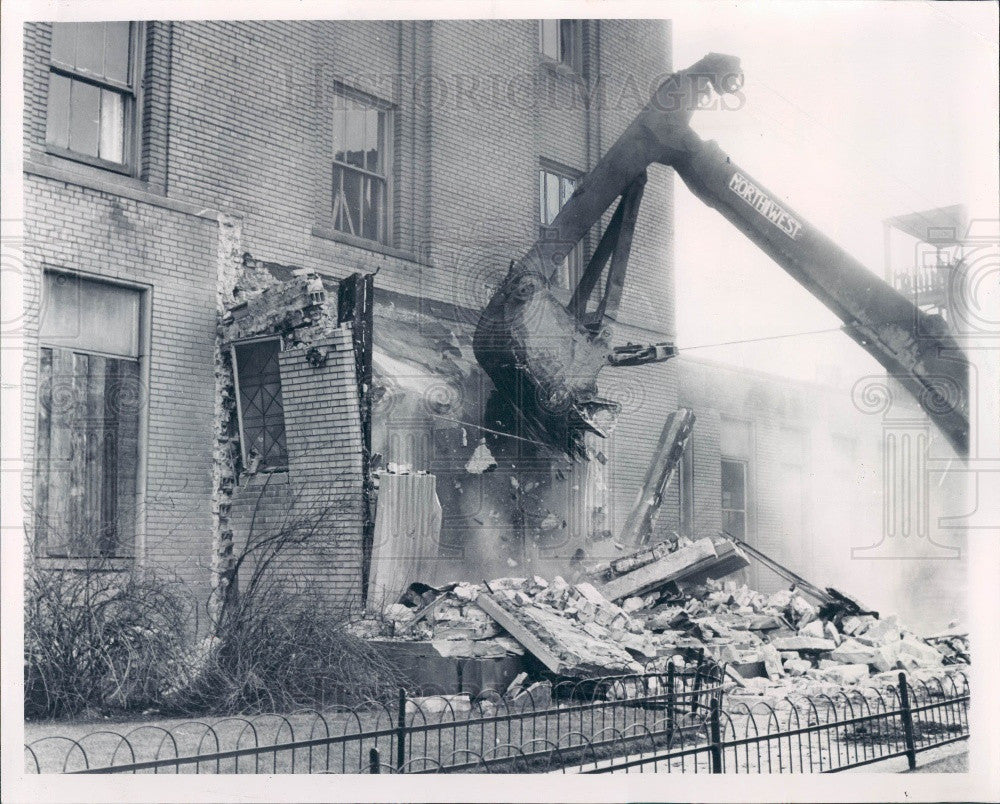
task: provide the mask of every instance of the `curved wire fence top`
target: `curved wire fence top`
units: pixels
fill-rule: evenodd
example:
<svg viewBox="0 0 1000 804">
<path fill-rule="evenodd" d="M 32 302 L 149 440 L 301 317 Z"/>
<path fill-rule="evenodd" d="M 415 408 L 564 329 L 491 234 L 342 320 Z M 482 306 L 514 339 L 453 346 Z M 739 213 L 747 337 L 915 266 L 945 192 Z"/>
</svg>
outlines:
<svg viewBox="0 0 1000 804">
<path fill-rule="evenodd" d="M 66 727 L 63 734 L 43 736 L 25 746 L 28 772 L 277 773 L 328 773 L 538 771 L 573 768 L 585 773 L 612 770 L 675 772 L 802 772 L 831 770 L 907 754 L 967 736 L 968 679 L 963 672 L 875 688 L 852 687 L 831 695 L 791 695 L 777 701 L 726 700 L 723 696 L 724 666 L 709 662 L 693 669 L 587 679 L 527 683 L 512 692 L 495 690 L 454 694 L 419 688 L 401 689 L 396 700 L 274 714 L 140 724 L 93 730 Z"/>
<path fill-rule="evenodd" d="M 512 694 L 506 690 L 485 689 L 476 694 L 446 694 L 439 689 L 415 687 L 400 690 L 398 699 L 275 714 L 167 721 L 94 729 L 68 726 L 59 733 L 36 738 L 25 746 L 27 771 L 40 773 L 113 771 L 180 772 L 369 772 L 371 748 L 398 756 L 404 740 L 407 753 L 421 748 L 443 766 L 461 753 L 483 755 L 482 742 L 496 755 L 498 746 L 573 742 L 569 735 L 580 734 L 579 745 L 606 729 L 642 731 L 662 726 L 663 709 L 708 712 L 708 697 L 721 696 L 723 669 L 711 661 L 682 671 L 670 666 L 662 672 L 527 684 Z"/>
</svg>

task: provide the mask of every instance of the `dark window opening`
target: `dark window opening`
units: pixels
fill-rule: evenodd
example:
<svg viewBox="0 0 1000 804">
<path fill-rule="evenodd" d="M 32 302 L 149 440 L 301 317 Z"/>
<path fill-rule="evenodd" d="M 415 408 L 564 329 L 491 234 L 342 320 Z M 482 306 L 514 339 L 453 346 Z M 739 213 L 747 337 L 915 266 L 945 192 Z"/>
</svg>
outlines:
<svg viewBox="0 0 1000 804">
<path fill-rule="evenodd" d="M 257 468 L 274 469 L 286 468 L 288 464 L 282 394 L 278 356 L 280 349 L 280 341 L 273 339 L 234 345 L 234 360 L 244 465 L 248 466 L 258 459 Z"/>
<path fill-rule="evenodd" d="M 722 526 L 724 530 L 741 539 L 745 539 L 747 530 L 747 466 L 745 462 L 722 459 L 721 464 L 721 494 Z"/>
<path fill-rule="evenodd" d="M 49 148 L 101 164 L 128 168 L 131 159 L 136 98 L 136 66 L 138 46 L 137 23 L 111 21 L 105 22 L 52 23 L 46 139 Z"/>
<path fill-rule="evenodd" d="M 546 19 L 540 21 L 540 47 L 542 54 L 548 58 L 566 65 L 576 71 L 580 71 L 582 60 L 582 21 L 573 19 Z"/>
</svg>

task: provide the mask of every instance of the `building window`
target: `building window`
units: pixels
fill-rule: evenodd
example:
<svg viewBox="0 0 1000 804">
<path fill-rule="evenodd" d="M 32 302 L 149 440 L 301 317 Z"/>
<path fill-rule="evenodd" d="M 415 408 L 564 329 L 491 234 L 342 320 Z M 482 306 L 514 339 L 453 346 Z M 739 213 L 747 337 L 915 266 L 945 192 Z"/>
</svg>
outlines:
<svg viewBox="0 0 1000 804">
<path fill-rule="evenodd" d="M 53 557 L 80 558 L 131 556 L 135 544 L 139 425 L 141 403 L 140 342 L 141 291 L 58 273 L 46 273 L 44 280 L 44 307 L 40 330 L 39 405 L 35 449 L 35 530 L 40 554 Z"/>
<path fill-rule="evenodd" d="M 137 100 L 139 34 L 140 23 L 122 22 L 52 23 L 46 140 L 49 150 L 96 164 L 122 169 L 130 169 L 132 160 Z"/>
<path fill-rule="evenodd" d="M 542 54 L 549 59 L 566 65 L 579 72 L 581 68 L 582 58 L 582 21 L 573 19 L 546 19 L 540 21 L 540 49 Z"/>
<path fill-rule="evenodd" d="M 745 540 L 747 533 L 747 464 L 743 461 L 730 460 L 722 459 L 721 464 L 721 495 L 722 525 L 723 529 L 732 535 Z"/>
<path fill-rule="evenodd" d="M 544 238 L 560 210 L 575 190 L 578 178 L 567 171 L 543 166 L 539 172 L 540 238 Z M 582 269 L 582 242 L 578 242 L 560 265 L 553 278 L 556 285 L 567 289 L 574 289 L 581 275 Z"/>
<path fill-rule="evenodd" d="M 276 338 L 233 345 L 233 361 L 238 403 L 238 412 L 244 467 L 255 466 L 259 469 L 283 469 L 288 465 L 279 363 L 280 342 Z"/>
<path fill-rule="evenodd" d="M 389 178 L 391 111 L 373 99 L 364 99 L 358 96 L 339 93 L 335 98 L 332 124 L 333 142 L 332 195 L 332 215 L 334 228 L 342 232 L 376 242 L 387 243 L 389 238 L 388 208 L 391 189 Z"/>
</svg>

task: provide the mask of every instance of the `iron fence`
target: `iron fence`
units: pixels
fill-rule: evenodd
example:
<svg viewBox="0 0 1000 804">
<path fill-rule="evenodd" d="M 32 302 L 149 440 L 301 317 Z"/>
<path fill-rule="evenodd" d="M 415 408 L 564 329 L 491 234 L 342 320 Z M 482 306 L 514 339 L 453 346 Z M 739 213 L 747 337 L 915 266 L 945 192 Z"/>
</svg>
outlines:
<svg viewBox="0 0 1000 804">
<path fill-rule="evenodd" d="M 288 714 L 176 722 L 165 725 L 141 724 L 127 731 L 105 729 L 79 734 L 66 733 L 38 738 L 25 745 L 28 772 L 115 773 L 279 773 L 461 772 L 487 769 L 499 772 L 543 770 L 560 761 L 609 756 L 629 746 L 664 746 L 695 732 L 711 700 L 721 701 L 724 667 L 708 660 L 682 671 L 669 664 L 665 671 L 539 684 L 512 697 L 490 689 L 475 695 L 448 695 L 424 689 L 400 689 L 395 701 Z"/>
<path fill-rule="evenodd" d="M 883 689 L 855 688 L 827 696 L 791 696 L 777 702 L 740 702 L 723 696 L 724 667 L 708 662 L 684 672 L 669 666 L 666 671 L 559 683 L 510 698 L 489 690 L 476 696 L 417 695 L 418 690 L 401 690 L 396 701 L 356 708 L 274 715 L 139 726 L 128 731 L 97 730 L 75 737 L 64 735 L 42 737 L 25 746 L 28 771 L 88 773 L 412 773 L 497 772 L 614 773 L 772 773 L 840 771 L 904 756 L 912 769 L 920 752 L 968 738 L 969 685 L 965 673 L 955 672 L 927 681 L 911 681 L 901 672 L 896 683 Z"/>
</svg>

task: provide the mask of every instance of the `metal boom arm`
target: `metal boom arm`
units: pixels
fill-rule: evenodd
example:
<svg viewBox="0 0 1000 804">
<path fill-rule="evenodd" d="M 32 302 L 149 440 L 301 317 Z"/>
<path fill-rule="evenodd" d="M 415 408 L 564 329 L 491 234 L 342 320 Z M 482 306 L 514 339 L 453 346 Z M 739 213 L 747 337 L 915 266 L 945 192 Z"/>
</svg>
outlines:
<svg viewBox="0 0 1000 804">
<path fill-rule="evenodd" d="M 597 422 L 614 405 L 596 396 L 596 376 L 611 352 L 600 319 L 613 316 L 620 294 L 647 167 L 657 163 L 672 167 L 701 200 L 722 214 L 841 319 L 848 333 L 911 392 L 961 456 L 967 454 L 969 437 L 968 360 L 942 318 L 924 312 L 832 242 L 731 161 L 715 143 L 701 140 L 688 123 L 711 86 L 719 94 L 736 93 L 744 81 L 737 58 L 711 53 L 692 66 L 667 77 L 635 119 L 579 184 L 544 235 L 512 268 L 482 314 L 474 340 L 475 355 L 501 392 L 538 431 L 552 430 L 557 419 L 563 423 L 558 437 L 581 428 L 603 432 Z M 556 301 L 549 288 L 550 278 L 572 249 L 620 196 L 621 202 L 568 308 Z M 604 296 L 595 313 L 587 313 L 586 304 L 604 264 L 610 258 Z"/>
</svg>

